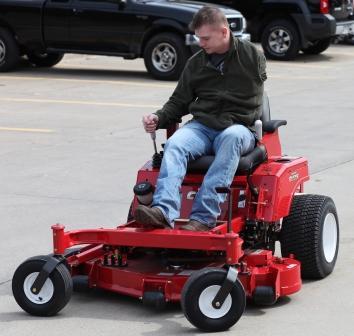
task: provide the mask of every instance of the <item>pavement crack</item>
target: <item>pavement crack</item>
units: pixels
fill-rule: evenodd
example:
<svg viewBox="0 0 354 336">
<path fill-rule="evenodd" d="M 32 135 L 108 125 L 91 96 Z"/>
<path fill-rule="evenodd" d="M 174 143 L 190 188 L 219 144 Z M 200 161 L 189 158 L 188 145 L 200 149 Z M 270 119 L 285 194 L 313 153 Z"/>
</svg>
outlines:
<svg viewBox="0 0 354 336">
<path fill-rule="evenodd" d="M 339 167 L 340 166 L 342 166 L 349 163 L 354 162 L 354 158 L 352 159 L 351 159 L 337 163 L 322 169 L 315 171 L 312 173 L 311 172 L 311 176 L 316 175 L 328 170 Z"/>
<path fill-rule="evenodd" d="M 11 282 L 12 279 L 10 279 L 3 282 L 0 282 L 0 286 L 1 286 L 10 282 Z"/>
</svg>

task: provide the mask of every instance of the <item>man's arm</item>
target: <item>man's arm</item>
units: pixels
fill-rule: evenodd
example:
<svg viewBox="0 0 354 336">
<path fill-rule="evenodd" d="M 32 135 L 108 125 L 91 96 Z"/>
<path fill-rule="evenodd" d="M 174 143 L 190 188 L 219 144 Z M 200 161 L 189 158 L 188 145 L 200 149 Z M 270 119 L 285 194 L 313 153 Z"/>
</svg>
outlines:
<svg viewBox="0 0 354 336">
<path fill-rule="evenodd" d="M 266 59 L 263 53 L 259 51 L 258 52 L 258 69 L 259 79 L 263 82 L 267 79 L 266 66 Z"/>
<path fill-rule="evenodd" d="M 181 122 L 181 118 L 189 113 L 189 104 L 193 101 L 194 97 L 194 91 L 191 85 L 191 72 L 190 61 L 188 61 L 180 78 L 178 82 L 177 86 L 172 95 L 162 108 L 155 113 L 158 118 L 158 128 L 167 128 L 173 124 Z"/>
</svg>

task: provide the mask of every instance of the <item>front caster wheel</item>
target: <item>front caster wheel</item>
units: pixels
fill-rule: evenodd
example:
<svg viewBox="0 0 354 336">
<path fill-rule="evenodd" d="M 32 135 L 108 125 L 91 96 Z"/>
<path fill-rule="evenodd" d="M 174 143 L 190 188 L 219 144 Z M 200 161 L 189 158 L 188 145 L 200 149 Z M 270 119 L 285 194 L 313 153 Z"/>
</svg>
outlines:
<svg viewBox="0 0 354 336">
<path fill-rule="evenodd" d="M 42 269 L 46 262 L 45 257 L 35 257 L 27 260 L 20 265 L 15 272 L 12 282 L 12 289 L 15 300 L 23 310 L 32 315 L 41 316 L 50 316 L 54 315 L 64 308 L 64 307 L 70 299 L 73 286 L 71 276 L 67 268 L 64 264 L 59 264 L 47 279 L 39 293 L 35 294 L 30 290 L 39 273 Z"/>
<path fill-rule="evenodd" d="M 246 303 L 246 298 L 244 289 L 241 283 L 237 280 L 234 286 L 221 307 L 218 309 L 213 306 L 212 302 L 228 274 L 225 270 L 217 268 L 205 268 L 194 273 L 187 281 L 183 289 L 181 299 L 181 303 L 183 311 L 187 319 L 196 327 L 202 330 L 207 331 L 214 332 L 226 330 L 233 326 L 239 319 L 242 315 L 244 311 Z"/>
</svg>

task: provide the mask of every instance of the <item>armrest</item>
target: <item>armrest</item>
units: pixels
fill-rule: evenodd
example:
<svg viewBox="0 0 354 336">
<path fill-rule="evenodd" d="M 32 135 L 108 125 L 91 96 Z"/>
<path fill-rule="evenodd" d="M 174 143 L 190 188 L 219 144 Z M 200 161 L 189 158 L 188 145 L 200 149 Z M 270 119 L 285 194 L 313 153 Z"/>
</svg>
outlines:
<svg viewBox="0 0 354 336">
<path fill-rule="evenodd" d="M 272 133 L 276 131 L 280 126 L 287 125 L 287 121 L 285 120 L 271 120 L 263 122 L 263 131 L 267 133 Z"/>
</svg>

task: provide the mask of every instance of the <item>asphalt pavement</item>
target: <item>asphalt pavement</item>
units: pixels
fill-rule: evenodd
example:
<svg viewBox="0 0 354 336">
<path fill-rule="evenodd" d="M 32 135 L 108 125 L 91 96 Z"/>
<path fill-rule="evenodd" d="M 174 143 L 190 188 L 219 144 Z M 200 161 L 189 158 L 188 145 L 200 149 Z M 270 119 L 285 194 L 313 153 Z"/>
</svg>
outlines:
<svg viewBox="0 0 354 336">
<path fill-rule="evenodd" d="M 199 333 L 184 317 L 179 305 L 175 304 L 158 313 L 146 307 L 138 300 L 102 291 L 75 293 L 66 307 L 56 317 L 44 318 L 30 316 L 23 312 L 13 299 L 11 288 L 11 278 L 17 266 L 28 257 L 51 252 L 52 245 L 50 225 L 61 222 L 69 229 L 112 227 L 125 222 L 138 169 L 152 156 L 153 146 L 149 136 L 142 131 L 141 116 L 156 111 L 168 98 L 177 83 L 152 80 L 146 72 L 142 60 L 127 61 L 117 58 L 75 55 L 66 55 L 62 62 L 52 69 L 36 69 L 23 62 L 17 71 L 0 74 L 0 261 L 0 332 L 1 336 L 82 335 L 193 335 Z M 263 308 L 248 306 L 243 316 L 231 330 L 217 335 L 278 336 L 334 335 L 347 336 L 352 335 L 352 321 L 354 313 L 354 194 L 353 190 L 354 154 L 354 45 L 335 45 L 319 56 L 301 56 L 294 62 L 268 62 L 268 79 L 265 86 L 270 99 L 272 119 L 287 119 L 288 125 L 280 129 L 284 154 L 308 157 L 312 177 L 305 187 L 305 192 L 328 195 L 333 198 L 337 207 L 340 223 L 340 249 L 334 273 L 320 281 L 305 281 L 301 291 L 277 302 L 274 306 Z M 158 134 L 158 143 L 163 142 L 165 134 L 161 130 Z"/>
</svg>

